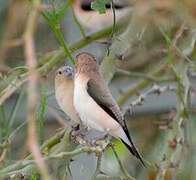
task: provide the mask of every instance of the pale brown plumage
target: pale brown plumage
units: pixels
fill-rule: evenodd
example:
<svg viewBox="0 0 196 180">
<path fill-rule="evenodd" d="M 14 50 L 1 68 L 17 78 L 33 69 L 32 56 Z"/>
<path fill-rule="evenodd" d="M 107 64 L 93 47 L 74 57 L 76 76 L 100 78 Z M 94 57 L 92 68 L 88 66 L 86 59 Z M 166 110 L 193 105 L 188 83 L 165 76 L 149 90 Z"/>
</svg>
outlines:
<svg viewBox="0 0 196 180">
<path fill-rule="evenodd" d="M 118 105 L 112 96 L 106 84 L 99 71 L 99 68 L 94 57 L 88 53 L 81 53 L 76 57 L 77 61 L 75 69 L 74 86 L 75 84 L 74 95 L 74 105 L 76 110 L 79 114 L 82 121 L 93 128 L 102 131 L 106 131 L 113 136 L 120 138 L 130 151 L 134 155 L 144 164 L 142 159 L 134 145 L 130 136 L 126 125 L 124 119 L 123 115 Z M 84 101 L 82 105 L 81 101 Z M 81 106 L 87 106 L 86 108 Z"/>
<path fill-rule="evenodd" d="M 78 115 L 77 114 L 73 105 L 73 97 L 74 89 L 73 74 L 73 70 L 72 68 L 68 66 L 65 66 L 60 68 L 56 71 L 55 78 L 55 93 L 56 99 L 61 109 L 69 116 L 71 120 L 76 123 L 80 123 L 80 120 Z"/>
<path fill-rule="evenodd" d="M 89 30 L 92 31 L 96 31 L 101 29 L 106 26 L 112 25 L 113 21 L 113 13 L 109 3 L 106 4 L 106 11 L 104 14 L 100 14 L 91 8 L 91 2 L 93 2 L 93 0 L 74 0 L 73 3 L 73 9 L 78 20 L 81 24 L 83 26 Z M 116 18 L 117 21 L 128 15 L 131 11 L 131 7 L 130 7 L 128 2 L 125 1 L 127 0 L 121 0 L 117 1 L 114 1 L 114 5 Z"/>
</svg>

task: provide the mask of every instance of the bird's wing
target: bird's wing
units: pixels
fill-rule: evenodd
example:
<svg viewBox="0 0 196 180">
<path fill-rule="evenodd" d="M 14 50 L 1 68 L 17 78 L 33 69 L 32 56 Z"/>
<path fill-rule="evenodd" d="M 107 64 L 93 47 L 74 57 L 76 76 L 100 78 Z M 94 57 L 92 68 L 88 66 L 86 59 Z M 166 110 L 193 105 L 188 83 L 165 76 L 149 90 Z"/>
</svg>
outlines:
<svg viewBox="0 0 196 180">
<path fill-rule="evenodd" d="M 120 123 L 121 126 L 124 126 L 124 118 L 122 113 L 118 105 L 112 96 L 106 84 L 102 79 L 103 78 L 97 78 L 95 79 L 89 79 L 88 83 L 87 84 L 87 91 L 89 94 L 96 102 L 98 104 L 113 118 Z"/>
<path fill-rule="evenodd" d="M 103 79 L 98 77 L 95 79 L 89 79 L 88 83 L 87 84 L 87 91 L 88 93 L 100 107 L 114 119 L 121 125 L 127 136 L 131 144 L 131 147 L 122 140 L 123 143 L 125 144 L 132 154 L 136 156 L 142 163 L 144 166 L 144 163 L 132 140 L 129 134 L 128 129 L 124 120 L 123 114 L 122 113 L 118 105 L 112 96 L 106 84 L 103 80 Z M 95 77 L 95 74 L 94 75 Z"/>
</svg>

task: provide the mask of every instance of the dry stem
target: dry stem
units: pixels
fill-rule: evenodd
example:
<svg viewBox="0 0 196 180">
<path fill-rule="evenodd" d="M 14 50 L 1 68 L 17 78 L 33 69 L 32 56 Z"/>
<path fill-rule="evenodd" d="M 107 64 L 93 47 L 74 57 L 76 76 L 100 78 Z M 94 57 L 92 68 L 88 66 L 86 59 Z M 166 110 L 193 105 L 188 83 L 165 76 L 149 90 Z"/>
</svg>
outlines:
<svg viewBox="0 0 196 180">
<path fill-rule="evenodd" d="M 28 84 L 28 113 L 27 117 L 28 121 L 28 143 L 29 149 L 32 153 L 34 159 L 41 173 L 43 179 L 48 180 L 50 179 L 47 168 L 42 157 L 38 144 L 36 132 L 36 115 L 37 95 L 37 86 L 38 74 L 36 70 L 37 64 L 36 56 L 35 54 L 34 41 L 33 36 L 35 31 L 36 25 L 36 21 L 38 17 L 38 10 L 37 8 L 40 4 L 39 0 L 35 0 L 32 2 L 33 8 L 29 15 L 26 26 L 26 30 L 24 36 L 24 48 L 26 60 L 26 64 L 29 69 Z"/>
</svg>

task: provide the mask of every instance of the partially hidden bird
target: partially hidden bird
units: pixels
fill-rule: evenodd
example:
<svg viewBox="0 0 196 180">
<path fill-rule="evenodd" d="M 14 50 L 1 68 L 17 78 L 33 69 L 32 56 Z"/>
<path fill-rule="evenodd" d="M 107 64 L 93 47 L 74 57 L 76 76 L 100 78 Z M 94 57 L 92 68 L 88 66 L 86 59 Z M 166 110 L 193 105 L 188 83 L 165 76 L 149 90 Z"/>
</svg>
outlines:
<svg viewBox="0 0 196 180">
<path fill-rule="evenodd" d="M 113 21 L 113 11 L 111 8 L 111 3 L 109 2 L 105 4 L 106 11 L 102 14 L 100 14 L 93 9 L 91 7 L 91 3 L 94 1 L 92 0 L 74 0 L 72 6 L 78 21 L 79 21 L 84 28 L 87 28 L 90 32 L 94 32 L 99 30 L 105 27 L 105 26 L 109 26 L 112 25 Z M 115 17 L 117 21 L 120 20 L 130 14 L 130 13 L 133 8 L 131 7 L 129 2 L 126 2 L 126 0 L 114 0 L 113 3 L 115 11 Z"/>
<path fill-rule="evenodd" d="M 107 85 L 102 76 L 99 70 L 99 67 L 94 56 L 89 53 L 81 53 L 76 56 L 76 61 L 74 79 L 74 106 L 76 110 L 79 115 L 82 122 L 88 127 L 108 134 L 112 136 L 121 140 L 126 146 L 131 153 L 139 159 L 144 166 L 145 166 L 144 162 L 138 151 L 135 146 L 129 134 L 128 129 L 126 124 L 122 113 L 118 105 L 115 100 L 112 96 Z"/>
<path fill-rule="evenodd" d="M 57 102 L 61 109 L 66 113 L 72 121 L 73 123 L 78 124 L 80 123 L 80 119 L 74 107 L 73 102 L 74 84 L 73 77 L 74 71 L 72 67 L 68 66 L 65 66 L 60 68 L 56 71 L 55 78 L 55 94 Z"/>
</svg>

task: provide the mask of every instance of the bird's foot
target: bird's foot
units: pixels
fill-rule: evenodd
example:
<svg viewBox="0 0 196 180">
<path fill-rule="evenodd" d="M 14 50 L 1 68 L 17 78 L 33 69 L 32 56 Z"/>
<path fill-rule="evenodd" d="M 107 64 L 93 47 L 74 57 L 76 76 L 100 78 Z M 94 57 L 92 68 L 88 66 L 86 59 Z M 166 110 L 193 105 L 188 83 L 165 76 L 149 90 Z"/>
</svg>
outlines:
<svg viewBox="0 0 196 180">
<path fill-rule="evenodd" d="M 72 136 L 76 136 L 85 137 L 87 135 L 88 131 L 88 129 L 80 124 L 75 124 L 77 125 L 72 126 L 72 134 L 71 132 Z"/>
<path fill-rule="evenodd" d="M 72 130 L 77 131 L 80 129 L 80 124 L 79 123 L 77 124 L 72 125 Z"/>
<path fill-rule="evenodd" d="M 89 145 L 94 146 L 96 146 L 102 144 L 103 141 L 107 141 L 107 140 L 109 137 L 110 136 L 106 133 L 105 133 L 101 135 L 96 137 L 92 140 L 89 140 L 88 144 L 89 142 Z"/>
</svg>

